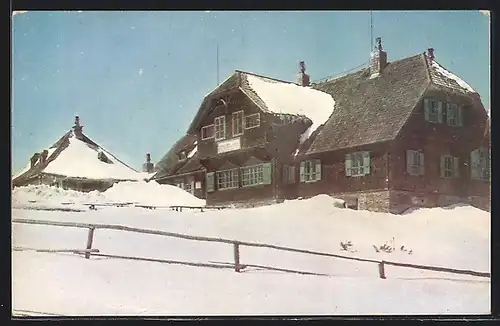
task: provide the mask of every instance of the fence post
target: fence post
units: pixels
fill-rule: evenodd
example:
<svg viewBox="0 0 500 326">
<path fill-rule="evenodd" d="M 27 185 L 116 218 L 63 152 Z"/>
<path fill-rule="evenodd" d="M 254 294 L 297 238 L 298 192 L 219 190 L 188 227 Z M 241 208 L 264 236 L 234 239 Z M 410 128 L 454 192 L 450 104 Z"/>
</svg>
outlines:
<svg viewBox="0 0 500 326">
<path fill-rule="evenodd" d="M 378 265 L 379 269 L 379 275 L 381 279 L 386 279 L 385 272 L 385 268 L 384 268 L 385 266 L 384 261 L 380 261 Z"/>
<path fill-rule="evenodd" d="M 239 244 L 236 242 L 233 243 L 234 253 L 235 271 L 238 272 L 240 272 L 240 261 Z"/>
<path fill-rule="evenodd" d="M 87 245 L 86 249 L 88 250 L 92 249 L 93 238 L 94 234 L 95 227 L 93 226 L 92 225 L 89 229 L 88 237 L 87 241 Z M 87 251 L 85 254 L 85 258 L 88 259 L 90 258 L 90 251 Z"/>
</svg>

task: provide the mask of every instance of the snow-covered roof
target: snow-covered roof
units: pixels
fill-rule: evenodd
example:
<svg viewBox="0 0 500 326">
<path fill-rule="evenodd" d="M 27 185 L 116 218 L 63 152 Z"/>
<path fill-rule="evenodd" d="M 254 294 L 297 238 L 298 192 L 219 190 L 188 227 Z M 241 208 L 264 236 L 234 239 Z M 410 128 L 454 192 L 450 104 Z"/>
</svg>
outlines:
<svg viewBox="0 0 500 326">
<path fill-rule="evenodd" d="M 435 73 L 447 79 L 437 78 L 433 78 L 433 82 L 439 85 L 449 87 L 456 88 L 456 86 L 452 84 L 448 81 L 446 79 L 453 81 L 460 87 L 463 91 L 471 93 L 476 93 L 476 91 L 468 84 L 463 80 L 454 74 L 443 67 L 438 63 L 434 60 L 429 60 L 431 64 L 431 70 Z"/>
<path fill-rule="evenodd" d="M 31 162 L 29 162 L 25 167 L 13 176 L 13 179 L 17 178 L 31 169 Z M 49 160 L 54 152 L 57 150 L 57 147 L 52 147 L 47 150 L 48 151 L 47 160 Z M 41 157 L 40 157 L 36 160 L 35 164 L 36 164 L 40 163 Z"/>
<path fill-rule="evenodd" d="M 246 74 L 249 87 L 257 94 L 266 106 L 267 111 L 278 114 L 288 114 L 304 116 L 308 118 L 312 121 L 312 126 L 308 129 L 306 138 L 315 131 L 318 127 L 326 122 L 332 113 L 334 109 L 335 102 L 331 95 L 308 87 L 299 86 L 293 83 L 281 82 L 271 79 L 250 74 Z"/>
<path fill-rule="evenodd" d="M 118 160 L 115 156 L 99 147 L 95 148 L 75 137 L 72 135 L 68 138 L 69 144 L 53 161 L 51 161 L 43 171 L 45 173 L 84 178 L 97 179 L 137 180 L 141 178 L 141 174 L 127 166 Z M 101 161 L 98 157 L 99 152 L 103 153 L 110 159 L 112 163 L 108 163 Z"/>
</svg>

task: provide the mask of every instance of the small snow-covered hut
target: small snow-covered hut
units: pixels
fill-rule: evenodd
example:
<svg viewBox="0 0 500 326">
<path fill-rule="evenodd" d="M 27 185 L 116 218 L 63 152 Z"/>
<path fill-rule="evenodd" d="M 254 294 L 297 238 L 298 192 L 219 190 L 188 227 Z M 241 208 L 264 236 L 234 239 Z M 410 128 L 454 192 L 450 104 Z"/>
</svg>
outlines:
<svg viewBox="0 0 500 326">
<path fill-rule="evenodd" d="M 33 155 L 25 168 L 13 176 L 13 186 L 24 186 L 32 184 L 46 184 L 86 192 L 94 190 L 104 191 L 117 182 L 124 181 L 138 181 L 144 179 L 144 174 L 137 171 L 123 162 L 82 133 L 83 127 L 78 116 L 75 119 L 75 124 L 70 131 L 66 132 L 59 140 L 47 149 Z"/>
</svg>

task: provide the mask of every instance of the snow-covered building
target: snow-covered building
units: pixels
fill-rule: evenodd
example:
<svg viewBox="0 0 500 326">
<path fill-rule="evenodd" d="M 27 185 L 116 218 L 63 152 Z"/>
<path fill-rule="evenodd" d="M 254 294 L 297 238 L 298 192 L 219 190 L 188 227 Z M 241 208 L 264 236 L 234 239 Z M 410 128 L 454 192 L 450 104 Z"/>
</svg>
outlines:
<svg viewBox="0 0 500 326">
<path fill-rule="evenodd" d="M 435 59 L 433 50 L 391 62 L 388 61 L 379 39 L 367 67 L 343 76 L 311 84 L 302 62 L 298 81 L 293 83 L 238 70 L 205 97 L 184 138 L 196 145 L 196 158 L 192 164 L 198 164 L 200 173 L 206 173 L 202 186 L 208 204 L 259 204 L 322 194 L 328 194 L 344 199 L 352 208 L 399 213 L 413 206 L 440 206 L 460 202 L 468 202 L 476 206 L 489 209 L 489 142 L 484 142 L 487 114 L 477 93 L 464 81 L 440 65 Z M 168 168 L 160 169 L 156 177 L 169 182 L 184 177 L 177 170 L 182 165 L 176 157 L 190 148 L 180 146 L 181 151 L 169 151 L 170 163 L 166 158 L 161 163 Z"/>
<path fill-rule="evenodd" d="M 46 184 L 80 191 L 105 190 L 120 181 L 135 181 L 149 179 L 153 174 L 140 173 L 126 164 L 94 142 L 83 133 L 83 127 L 80 123 L 79 117 L 75 117 L 75 124 L 72 129 L 64 134 L 60 139 L 47 149 L 33 155 L 25 168 L 13 176 L 13 186 L 23 186 L 31 184 Z"/>
</svg>

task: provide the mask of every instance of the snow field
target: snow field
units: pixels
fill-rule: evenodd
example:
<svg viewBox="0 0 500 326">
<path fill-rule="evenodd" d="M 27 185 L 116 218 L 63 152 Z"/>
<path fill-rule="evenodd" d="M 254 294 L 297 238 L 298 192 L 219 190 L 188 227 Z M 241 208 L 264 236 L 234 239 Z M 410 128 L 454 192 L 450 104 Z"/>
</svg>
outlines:
<svg viewBox="0 0 500 326">
<path fill-rule="evenodd" d="M 490 313 L 490 279 L 471 276 L 386 266 L 386 280 L 379 279 L 377 264 L 243 246 L 240 250 L 240 263 L 249 266 L 238 273 L 229 268 L 196 267 L 155 262 L 124 260 L 94 256 L 88 260 L 74 254 L 41 253 L 26 251 L 13 251 L 13 309 L 69 315 L 236 315 L 269 314 L 308 315 L 363 314 L 449 314 Z M 282 204 L 249 209 L 234 209 L 200 212 L 107 207 L 81 213 L 40 211 L 13 209 L 13 218 L 126 225 L 134 227 L 268 244 L 377 260 L 384 260 L 486 272 L 490 271 L 490 213 L 468 206 L 416 210 L 403 216 L 335 208 L 333 199 L 327 196 L 318 196 L 307 200 L 288 201 Z M 233 264 L 233 247 L 229 244 L 194 241 L 121 231 L 96 229 L 93 246 L 105 254 L 131 256 L 199 263 L 218 263 Z M 32 248 L 85 249 L 88 230 L 62 227 L 13 223 L 12 245 Z M 392 253 L 376 252 L 372 245 L 382 246 L 385 242 L 397 248 Z M 351 241 L 351 252 L 342 250 L 340 242 Z M 323 274 L 327 276 L 301 275 L 297 271 Z M 413 254 L 400 250 L 403 245 Z"/>
</svg>

